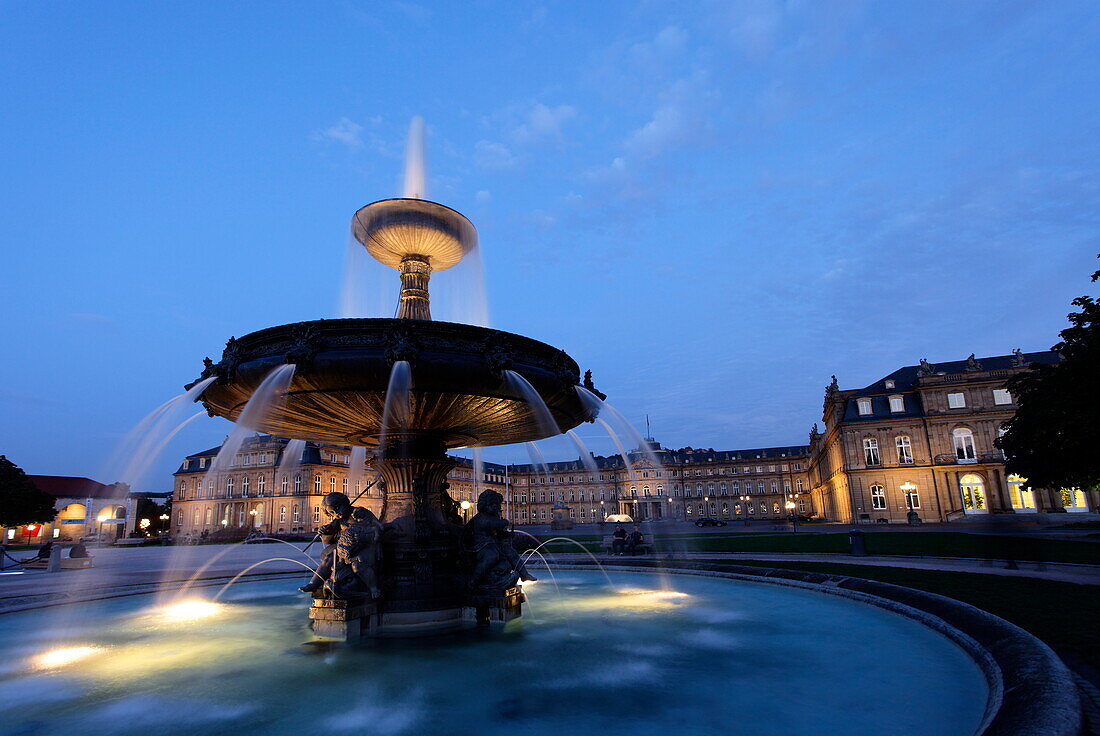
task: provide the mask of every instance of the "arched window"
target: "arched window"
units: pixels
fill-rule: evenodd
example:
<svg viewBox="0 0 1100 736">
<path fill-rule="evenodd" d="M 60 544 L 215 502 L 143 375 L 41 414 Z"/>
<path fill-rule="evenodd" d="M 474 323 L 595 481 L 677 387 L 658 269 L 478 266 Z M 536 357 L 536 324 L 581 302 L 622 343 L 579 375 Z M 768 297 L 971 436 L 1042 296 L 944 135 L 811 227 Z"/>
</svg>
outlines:
<svg viewBox="0 0 1100 736">
<path fill-rule="evenodd" d="M 294 523 L 300 523 L 300 516 L 301 514 L 299 505 L 294 505 L 292 512 L 292 518 Z"/>
<path fill-rule="evenodd" d="M 895 442 L 896 445 L 898 464 L 913 464 L 913 456 L 912 452 L 911 441 L 909 437 L 904 435 L 898 435 Z"/>
<path fill-rule="evenodd" d="M 957 428 L 952 433 L 956 456 L 959 463 L 976 463 L 976 454 L 973 433 L 969 428 Z"/>
<path fill-rule="evenodd" d="M 887 504 L 884 486 L 876 484 L 871 486 L 870 490 L 871 494 L 871 505 L 873 510 L 887 510 Z"/>
<path fill-rule="evenodd" d="M 250 479 L 247 475 L 242 480 L 241 486 L 242 496 L 247 497 L 249 493 L 250 489 Z"/>
<path fill-rule="evenodd" d="M 968 514 L 977 513 L 988 513 L 984 483 L 983 479 L 979 475 L 970 473 L 962 476 L 959 480 L 961 498 L 964 512 Z"/>
<path fill-rule="evenodd" d="M 280 506 L 279 513 L 279 523 L 285 523 L 286 521 L 287 513 L 286 515 L 287 510 L 285 506 Z"/>
<path fill-rule="evenodd" d="M 804 488 L 803 478 L 796 478 L 796 490 L 799 492 L 803 492 Z"/>
<path fill-rule="evenodd" d="M 226 482 L 226 493 L 227 497 L 232 497 L 234 490 L 234 479 L 231 477 L 229 477 Z"/>
</svg>

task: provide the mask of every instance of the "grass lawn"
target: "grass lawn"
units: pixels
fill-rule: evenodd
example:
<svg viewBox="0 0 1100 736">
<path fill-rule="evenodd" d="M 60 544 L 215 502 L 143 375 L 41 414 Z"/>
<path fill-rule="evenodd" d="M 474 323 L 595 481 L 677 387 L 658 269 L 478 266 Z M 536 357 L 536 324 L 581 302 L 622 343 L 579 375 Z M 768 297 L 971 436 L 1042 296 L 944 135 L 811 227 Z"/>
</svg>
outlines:
<svg viewBox="0 0 1100 736">
<path fill-rule="evenodd" d="M 906 532 L 865 530 L 867 553 L 875 555 L 892 555 L 1006 559 L 1052 562 L 1100 564 L 1100 544 L 1089 541 L 979 534 L 960 532 Z M 658 549 L 669 553 L 700 552 L 762 552 L 847 553 L 849 549 L 848 532 L 832 533 L 796 534 L 787 532 L 774 534 L 754 533 L 715 533 L 657 536 L 656 542 Z M 572 538 L 592 552 L 602 551 L 599 537 L 595 535 L 578 535 Z M 546 547 L 553 552 L 565 552 L 577 549 L 573 544 L 553 543 Z"/>
</svg>

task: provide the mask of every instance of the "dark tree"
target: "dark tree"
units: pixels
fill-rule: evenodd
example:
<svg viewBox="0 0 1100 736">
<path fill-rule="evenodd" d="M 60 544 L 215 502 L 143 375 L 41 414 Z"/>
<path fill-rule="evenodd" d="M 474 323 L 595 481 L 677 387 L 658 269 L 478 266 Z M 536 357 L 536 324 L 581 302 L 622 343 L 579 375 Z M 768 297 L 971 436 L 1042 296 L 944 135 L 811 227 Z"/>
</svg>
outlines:
<svg viewBox="0 0 1100 736">
<path fill-rule="evenodd" d="M 1032 370 L 1010 379 L 1007 386 L 1013 394 L 1018 407 L 1016 414 L 1006 425 L 1006 433 L 996 443 L 1006 453 L 1008 471 L 1026 477 L 1031 486 L 1054 489 L 1071 488 L 1091 489 L 1100 485 L 1100 452 L 1096 452 L 1095 431 L 1100 422 L 1100 301 L 1083 295 L 1071 303 L 1080 310 L 1067 315 L 1071 326 L 1060 333 L 1061 341 L 1051 348 L 1063 358 L 1057 365 L 1033 365 Z M 1092 281 L 1100 280 L 1100 270 L 1092 274 Z"/>
<path fill-rule="evenodd" d="M 0 526 L 9 527 L 47 523 L 53 520 L 58 512 L 54 507 L 55 501 L 53 497 L 37 488 L 22 469 L 0 454 Z"/>
</svg>

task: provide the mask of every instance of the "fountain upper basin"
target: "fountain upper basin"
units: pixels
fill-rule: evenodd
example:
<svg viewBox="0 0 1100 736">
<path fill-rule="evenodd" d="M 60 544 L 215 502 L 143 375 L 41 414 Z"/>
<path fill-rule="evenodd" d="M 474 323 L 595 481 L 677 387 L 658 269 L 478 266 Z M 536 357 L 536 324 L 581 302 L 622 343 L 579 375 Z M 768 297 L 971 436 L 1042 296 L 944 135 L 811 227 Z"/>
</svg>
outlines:
<svg viewBox="0 0 1100 736">
<path fill-rule="evenodd" d="M 469 325 L 412 319 L 337 319 L 296 323 L 269 328 L 229 341 L 220 363 L 208 365 L 202 376 L 219 376 L 200 396 L 209 413 L 235 421 L 265 376 L 277 366 L 293 362 L 297 367 L 284 404 L 273 408 L 256 430 L 281 436 L 314 441 L 372 446 L 379 443 L 392 365 L 397 361 L 409 362 L 412 380 L 407 417 L 402 411 L 399 426 L 388 427 L 387 436 L 408 435 L 432 437 L 449 448 L 498 445 L 537 440 L 552 434 L 540 424 L 524 397 L 505 380 L 502 370 L 518 371 L 539 393 L 562 432 L 594 417 L 582 404 L 575 389 L 580 381 L 578 364 L 559 349 L 520 335 Z"/>
</svg>

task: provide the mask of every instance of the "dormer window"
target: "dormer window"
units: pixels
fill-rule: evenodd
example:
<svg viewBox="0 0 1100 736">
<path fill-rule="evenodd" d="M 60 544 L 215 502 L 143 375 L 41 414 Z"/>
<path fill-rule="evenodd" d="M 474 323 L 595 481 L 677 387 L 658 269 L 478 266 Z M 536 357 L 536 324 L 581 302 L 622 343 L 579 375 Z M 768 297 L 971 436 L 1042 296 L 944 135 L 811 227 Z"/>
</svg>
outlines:
<svg viewBox="0 0 1100 736">
<path fill-rule="evenodd" d="M 896 387 L 895 382 L 894 380 L 885 380 L 884 383 L 884 387 L 887 389 L 893 389 Z"/>
<path fill-rule="evenodd" d="M 961 392 L 952 392 L 947 394 L 948 404 L 948 408 L 954 409 L 959 408 L 966 408 L 965 394 Z"/>
<path fill-rule="evenodd" d="M 891 395 L 889 398 L 889 405 L 891 413 L 899 413 L 905 410 L 903 396 L 899 395 Z"/>
<path fill-rule="evenodd" d="M 857 400 L 857 409 L 860 416 L 872 415 L 872 403 L 870 398 L 862 398 Z"/>
</svg>

